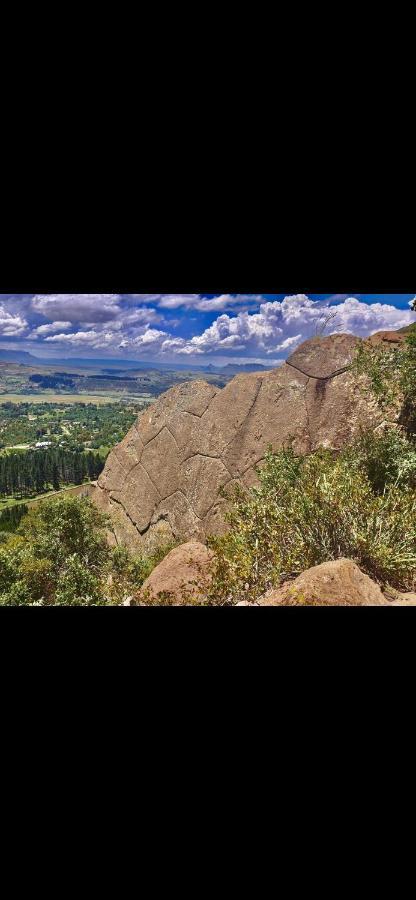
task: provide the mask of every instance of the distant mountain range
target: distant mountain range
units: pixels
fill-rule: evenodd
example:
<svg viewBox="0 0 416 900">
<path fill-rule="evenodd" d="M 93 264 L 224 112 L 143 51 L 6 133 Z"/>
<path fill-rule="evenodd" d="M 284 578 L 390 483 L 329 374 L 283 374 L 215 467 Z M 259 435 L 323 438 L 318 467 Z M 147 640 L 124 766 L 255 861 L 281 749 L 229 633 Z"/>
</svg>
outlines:
<svg viewBox="0 0 416 900">
<path fill-rule="evenodd" d="M 222 367 L 210 365 L 204 367 L 204 371 L 223 374 L 225 375 L 232 374 L 236 374 L 244 372 L 269 371 L 273 366 L 268 367 L 261 364 L 251 363 L 245 364 L 228 364 Z"/>
<path fill-rule="evenodd" d="M 61 370 L 66 367 L 85 368 L 99 368 L 105 370 L 121 370 L 125 369 L 175 371 L 198 371 L 216 374 L 232 375 L 243 372 L 266 371 L 269 367 L 254 363 L 238 364 L 228 364 L 224 366 L 218 366 L 211 364 L 198 366 L 190 364 L 149 362 L 121 359 L 102 359 L 80 358 L 55 359 L 38 357 L 26 351 L 20 350 L 10 350 L 0 348 L 0 361 L 25 365 L 33 367 L 40 366 L 50 366 Z"/>
<path fill-rule="evenodd" d="M 24 351 L 8 350 L 0 348 L 0 361 L 15 362 L 13 363 L 28 365 L 39 365 L 44 363 L 39 359 L 28 352 Z"/>
</svg>

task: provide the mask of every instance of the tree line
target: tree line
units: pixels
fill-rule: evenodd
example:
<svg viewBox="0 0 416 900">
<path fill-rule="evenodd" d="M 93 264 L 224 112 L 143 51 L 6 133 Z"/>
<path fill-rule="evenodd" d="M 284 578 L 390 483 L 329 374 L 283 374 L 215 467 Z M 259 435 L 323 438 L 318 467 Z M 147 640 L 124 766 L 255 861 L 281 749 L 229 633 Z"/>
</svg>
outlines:
<svg viewBox="0 0 416 900">
<path fill-rule="evenodd" d="M 10 496 L 23 498 L 42 493 L 50 489 L 59 490 L 62 485 L 75 484 L 81 484 L 87 479 L 92 480 L 96 479 L 103 469 L 104 462 L 100 454 L 91 452 L 73 452 L 60 448 L 41 449 L 22 452 L 8 452 L 0 455 L 0 496 L 6 497 Z"/>
</svg>

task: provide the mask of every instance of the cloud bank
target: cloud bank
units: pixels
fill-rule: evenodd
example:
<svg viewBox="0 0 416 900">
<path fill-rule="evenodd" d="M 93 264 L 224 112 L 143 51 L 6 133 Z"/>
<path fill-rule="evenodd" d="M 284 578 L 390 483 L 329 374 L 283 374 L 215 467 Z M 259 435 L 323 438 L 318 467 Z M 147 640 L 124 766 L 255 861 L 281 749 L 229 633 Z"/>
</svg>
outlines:
<svg viewBox="0 0 416 900">
<path fill-rule="evenodd" d="M 97 352 L 166 361 L 198 361 L 218 357 L 231 360 L 249 358 L 273 363 L 283 359 L 303 341 L 318 332 L 328 312 L 336 315 L 329 323 L 325 333 L 348 332 L 365 337 L 379 330 L 400 328 L 416 321 L 411 301 L 408 309 L 400 309 L 389 303 L 366 303 L 357 298 L 334 295 L 325 302 L 313 300 L 303 294 L 288 296 L 280 300 L 267 301 L 260 295 L 222 295 L 214 297 L 205 297 L 195 294 L 57 294 L 27 296 L 22 300 L 6 298 L 0 302 L 0 337 L 15 340 L 39 351 L 42 346 L 54 353 L 82 351 L 93 354 Z"/>
</svg>

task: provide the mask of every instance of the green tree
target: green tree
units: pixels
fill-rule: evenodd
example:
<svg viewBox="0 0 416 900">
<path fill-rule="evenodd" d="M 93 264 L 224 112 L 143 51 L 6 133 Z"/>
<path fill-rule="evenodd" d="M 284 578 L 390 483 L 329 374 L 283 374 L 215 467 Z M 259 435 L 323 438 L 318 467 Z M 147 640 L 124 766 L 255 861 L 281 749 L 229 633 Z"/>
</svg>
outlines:
<svg viewBox="0 0 416 900">
<path fill-rule="evenodd" d="M 67 497 L 61 499 L 45 501 L 31 509 L 18 528 L 18 534 L 0 546 L 0 605 L 95 605 L 107 602 L 106 582 L 108 578 L 108 566 L 110 551 L 105 534 L 107 519 L 86 499 Z"/>
<path fill-rule="evenodd" d="M 59 472 L 58 466 L 56 462 L 54 462 L 52 468 L 52 484 L 55 491 L 59 491 L 60 487 Z"/>
<path fill-rule="evenodd" d="M 86 498 L 64 497 L 37 504 L 36 508 L 32 507 L 28 515 L 22 522 L 18 532 L 30 543 L 34 556 L 52 559 L 58 569 L 65 566 L 67 558 L 75 554 L 86 565 L 96 572 L 104 565 L 108 557 L 109 550 L 104 531 L 107 521 L 106 517 Z"/>
</svg>

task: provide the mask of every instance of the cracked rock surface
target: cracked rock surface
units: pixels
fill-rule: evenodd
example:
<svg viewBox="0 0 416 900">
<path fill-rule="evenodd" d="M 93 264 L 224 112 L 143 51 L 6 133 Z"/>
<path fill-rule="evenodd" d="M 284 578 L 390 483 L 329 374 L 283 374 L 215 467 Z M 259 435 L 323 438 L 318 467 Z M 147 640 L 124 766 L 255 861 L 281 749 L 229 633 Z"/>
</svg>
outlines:
<svg viewBox="0 0 416 900">
<path fill-rule="evenodd" d="M 255 469 L 262 461 L 270 444 L 275 450 L 290 441 L 297 453 L 311 453 L 320 446 L 338 449 L 364 426 L 376 427 L 382 419 L 376 405 L 363 394 L 360 384 L 348 369 L 359 339 L 349 335 L 337 335 L 313 338 L 299 347 L 280 368 L 267 372 L 237 375 L 222 391 L 200 380 L 176 386 L 160 397 L 158 401 L 141 415 L 126 437 L 111 453 L 92 495 L 95 503 L 112 517 L 115 542 L 150 548 L 161 541 L 176 538 L 187 540 L 204 540 L 208 534 L 221 532 L 224 528 L 223 514 L 225 501 L 219 494 L 221 487 L 234 484 L 250 485 L 256 481 Z"/>
</svg>

